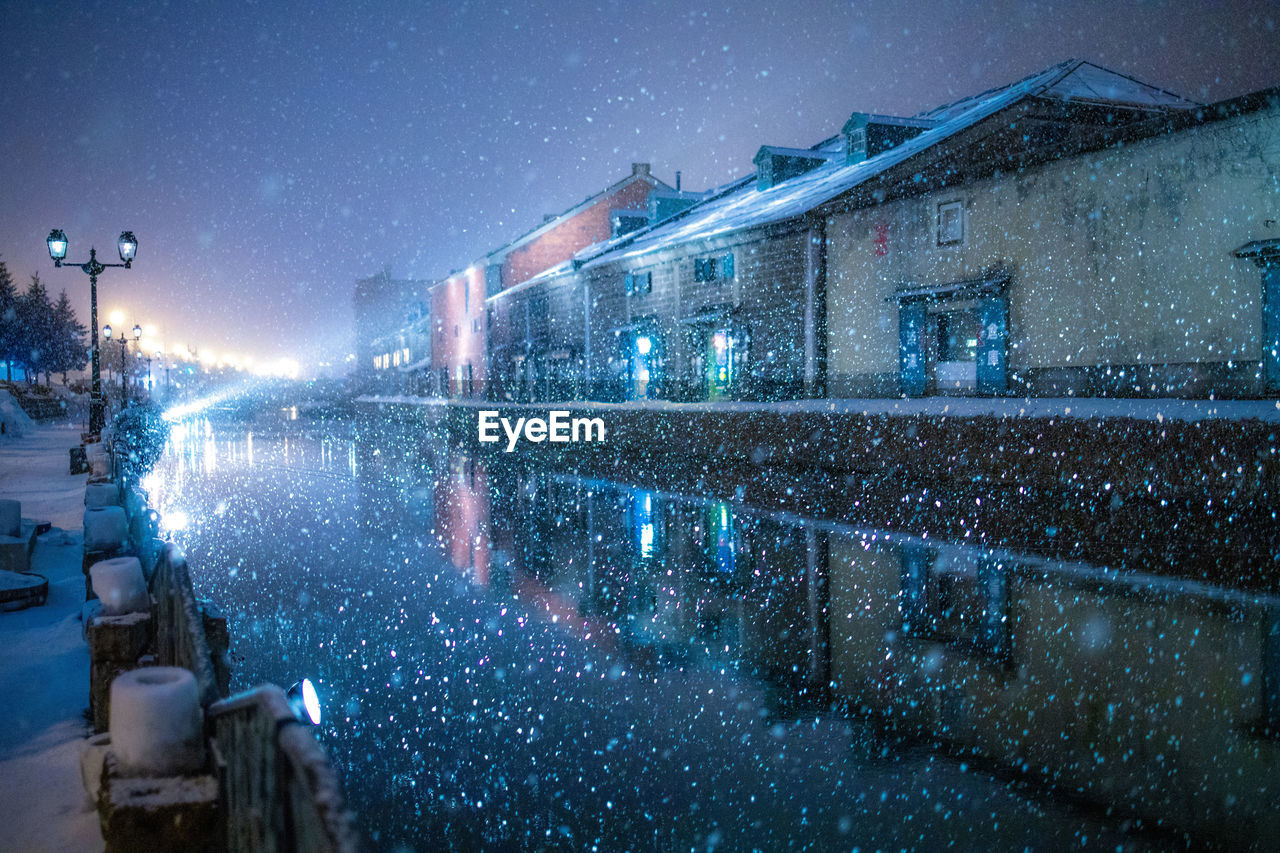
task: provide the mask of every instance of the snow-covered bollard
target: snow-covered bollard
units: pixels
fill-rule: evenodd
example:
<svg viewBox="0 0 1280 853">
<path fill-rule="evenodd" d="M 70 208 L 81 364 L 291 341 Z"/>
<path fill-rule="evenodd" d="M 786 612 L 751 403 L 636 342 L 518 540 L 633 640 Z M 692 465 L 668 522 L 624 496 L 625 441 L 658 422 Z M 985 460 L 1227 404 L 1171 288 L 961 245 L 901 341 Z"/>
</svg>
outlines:
<svg viewBox="0 0 1280 853">
<path fill-rule="evenodd" d="M 195 677 L 189 670 L 177 667 L 145 667 L 120 674 L 112 683 L 110 694 L 110 728 L 112 749 L 124 775 L 173 776 L 200 772 L 205 763 L 204 726 Z"/>
<path fill-rule="evenodd" d="M 86 457 L 91 469 L 91 476 L 110 476 L 110 464 L 108 452 L 104 444 L 100 443 L 86 444 Z"/>
<path fill-rule="evenodd" d="M 91 588 L 102 603 L 101 615 L 113 616 L 150 611 L 150 598 L 139 558 L 134 557 L 121 557 L 96 562 L 90 567 Z"/>
<path fill-rule="evenodd" d="M 84 514 L 84 546 L 86 551 L 113 551 L 124 545 L 127 531 L 127 521 L 124 509 L 118 506 L 88 507 Z"/>
<path fill-rule="evenodd" d="M 85 507 L 119 506 L 120 502 L 119 490 L 114 483 L 87 483 L 85 497 Z"/>
</svg>

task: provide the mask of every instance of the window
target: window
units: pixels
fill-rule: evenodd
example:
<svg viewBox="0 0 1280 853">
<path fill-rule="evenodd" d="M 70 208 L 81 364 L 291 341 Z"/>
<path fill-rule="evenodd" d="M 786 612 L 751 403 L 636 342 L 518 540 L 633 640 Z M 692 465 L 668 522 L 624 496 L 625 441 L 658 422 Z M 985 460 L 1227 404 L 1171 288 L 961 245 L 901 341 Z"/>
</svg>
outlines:
<svg viewBox="0 0 1280 853">
<path fill-rule="evenodd" d="M 470 283 L 467 279 L 464 283 L 464 313 L 469 314 L 470 296 Z"/>
<path fill-rule="evenodd" d="M 727 281 L 733 279 L 735 275 L 734 253 L 728 253 L 718 258 L 700 258 L 694 260 L 694 278 L 696 282 L 711 282 L 723 280 Z"/>
<path fill-rule="evenodd" d="M 479 333 L 481 329 L 480 319 L 478 318 L 473 318 L 472 327 L 473 333 Z"/>
<path fill-rule="evenodd" d="M 456 338 L 460 336 L 460 325 L 455 323 L 454 330 L 454 337 Z"/>
<path fill-rule="evenodd" d="M 937 242 L 938 246 L 961 244 L 964 238 L 964 228 L 963 205 L 961 201 L 939 203 L 937 218 Z"/>
<path fill-rule="evenodd" d="M 695 259 L 694 266 L 694 276 L 695 282 L 709 282 L 717 279 L 717 259 L 713 258 L 701 258 Z"/>
<path fill-rule="evenodd" d="M 652 271 L 640 273 L 627 274 L 625 278 L 625 288 L 627 295 L 640 295 L 652 292 Z"/>
</svg>

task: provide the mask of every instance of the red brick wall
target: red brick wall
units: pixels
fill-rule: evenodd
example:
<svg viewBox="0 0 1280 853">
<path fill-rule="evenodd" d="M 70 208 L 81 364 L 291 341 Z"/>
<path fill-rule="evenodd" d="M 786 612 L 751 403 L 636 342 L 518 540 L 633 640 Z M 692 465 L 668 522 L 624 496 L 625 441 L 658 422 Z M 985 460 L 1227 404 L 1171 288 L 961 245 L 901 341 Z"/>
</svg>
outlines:
<svg viewBox="0 0 1280 853">
<path fill-rule="evenodd" d="M 580 250 L 611 236 L 611 214 L 615 210 L 646 209 L 652 186 L 646 181 L 638 180 L 608 195 L 602 196 L 597 202 L 507 255 L 503 265 L 502 280 L 504 287 L 510 287 L 570 258 Z"/>
</svg>

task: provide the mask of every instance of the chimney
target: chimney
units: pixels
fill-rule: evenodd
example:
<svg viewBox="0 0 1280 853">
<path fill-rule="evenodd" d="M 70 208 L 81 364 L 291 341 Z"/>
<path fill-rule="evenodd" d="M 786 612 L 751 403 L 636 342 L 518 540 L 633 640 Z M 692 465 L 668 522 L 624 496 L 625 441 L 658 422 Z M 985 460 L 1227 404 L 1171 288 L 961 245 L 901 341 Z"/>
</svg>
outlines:
<svg viewBox="0 0 1280 853">
<path fill-rule="evenodd" d="M 556 214 L 547 213 L 543 215 L 543 223 L 550 222 L 556 218 Z"/>
<path fill-rule="evenodd" d="M 681 177 L 682 179 L 681 171 L 677 170 L 675 174 L 675 188 L 678 194 L 681 190 Z"/>
<path fill-rule="evenodd" d="M 650 173 L 650 163 L 632 163 L 632 174 L 636 176 L 648 176 Z"/>
</svg>

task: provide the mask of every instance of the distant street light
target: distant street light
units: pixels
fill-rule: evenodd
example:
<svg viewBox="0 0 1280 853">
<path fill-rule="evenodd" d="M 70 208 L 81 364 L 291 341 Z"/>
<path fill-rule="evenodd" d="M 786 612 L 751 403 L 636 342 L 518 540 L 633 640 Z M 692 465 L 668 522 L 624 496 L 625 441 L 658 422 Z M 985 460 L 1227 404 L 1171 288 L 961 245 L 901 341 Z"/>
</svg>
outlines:
<svg viewBox="0 0 1280 853">
<path fill-rule="evenodd" d="M 97 312 L 97 276 L 107 268 L 116 267 L 130 268 L 138 247 L 137 239 L 131 231 L 123 231 L 118 238 L 118 253 L 122 263 L 103 264 L 96 259 L 96 249 L 91 247 L 89 260 L 82 264 L 66 264 L 70 266 L 77 266 L 90 277 L 91 291 L 91 320 L 90 325 L 92 337 L 91 356 L 91 388 L 89 432 L 95 435 L 100 434 L 104 424 L 104 414 L 101 381 Z M 47 239 L 48 252 L 56 267 L 63 267 L 70 243 L 62 229 L 52 229 Z"/>
<path fill-rule="evenodd" d="M 122 410 L 128 403 L 126 358 L 128 344 L 128 339 L 122 334 L 119 339 L 121 350 L 120 370 L 122 395 L 121 404 Z M 139 342 L 143 331 L 139 325 L 135 325 L 132 331 L 134 341 Z M 112 326 L 108 325 L 103 328 L 103 336 L 110 342 L 113 334 Z"/>
</svg>

